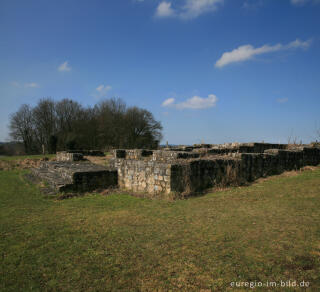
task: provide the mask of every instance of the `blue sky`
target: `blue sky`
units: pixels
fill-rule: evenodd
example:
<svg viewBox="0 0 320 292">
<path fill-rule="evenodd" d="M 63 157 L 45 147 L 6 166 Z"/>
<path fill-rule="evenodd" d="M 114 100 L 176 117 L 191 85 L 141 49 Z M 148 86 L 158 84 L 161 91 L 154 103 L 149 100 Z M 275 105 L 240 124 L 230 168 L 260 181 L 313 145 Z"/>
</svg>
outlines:
<svg viewBox="0 0 320 292">
<path fill-rule="evenodd" d="M 54 0 L 0 0 L 0 141 L 7 140 L 9 115 L 15 112 L 23 102 L 34 106 L 41 97 L 51 97 L 56 100 L 71 98 L 85 105 L 93 105 L 104 98 L 120 97 L 129 105 L 136 105 L 150 110 L 163 125 L 164 141 L 174 144 L 241 142 L 252 141 L 286 142 L 289 135 L 307 143 L 315 138 L 315 129 L 320 127 L 320 0 L 150 0 Z"/>
</svg>

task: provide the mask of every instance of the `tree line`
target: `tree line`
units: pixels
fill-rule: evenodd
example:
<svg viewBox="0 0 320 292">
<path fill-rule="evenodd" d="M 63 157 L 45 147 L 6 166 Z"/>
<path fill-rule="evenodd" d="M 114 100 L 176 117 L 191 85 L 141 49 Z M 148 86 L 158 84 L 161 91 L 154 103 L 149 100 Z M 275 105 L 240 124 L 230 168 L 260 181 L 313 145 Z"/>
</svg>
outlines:
<svg viewBox="0 0 320 292">
<path fill-rule="evenodd" d="M 137 107 L 127 107 L 124 101 L 118 98 L 107 99 L 100 102 L 92 107 L 84 107 L 76 101 L 69 99 L 64 99 L 57 102 L 50 98 L 42 98 L 34 108 L 27 104 L 22 104 L 18 111 L 11 115 L 9 124 L 10 136 L 13 140 L 22 142 L 26 153 L 31 154 L 41 153 L 44 147 L 46 153 L 54 153 L 59 150 L 92 149 L 99 149 L 103 150 L 113 148 L 148 148 L 153 149 L 157 148 L 162 137 L 162 127 L 160 122 L 156 121 L 152 113 L 145 109 Z"/>
</svg>

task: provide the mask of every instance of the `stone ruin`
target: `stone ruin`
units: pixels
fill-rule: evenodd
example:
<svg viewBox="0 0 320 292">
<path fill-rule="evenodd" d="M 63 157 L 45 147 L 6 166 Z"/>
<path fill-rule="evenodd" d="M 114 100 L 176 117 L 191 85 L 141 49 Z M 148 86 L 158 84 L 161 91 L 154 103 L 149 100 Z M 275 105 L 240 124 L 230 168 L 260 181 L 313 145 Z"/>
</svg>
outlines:
<svg viewBox="0 0 320 292">
<path fill-rule="evenodd" d="M 33 170 L 34 174 L 46 180 L 58 191 L 90 191 L 101 188 L 118 187 L 123 190 L 152 197 L 182 197 L 201 192 L 214 187 L 233 185 L 242 185 L 255 180 L 259 178 L 281 173 L 285 171 L 296 170 L 308 165 L 318 165 L 320 161 L 320 146 L 302 145 L 291 149 L 285 144 L 255 143 L 234 143 L 220 145 L 202 144 L 198 145 L 166 148 L 162 150 L 152 150 L 138 149 L 128 150 L 118 149 L 113 151 L 113 158 L 110 159 L 108 168 L 81 160 L 91 152 L 71 151 L 57 153 L 57 162 L 44 162 L 40 168 Z M 95 156 L 95 151 L 90 154 Z"/>
<path fill-rule="evenodd" d="M 57 152 L 56 159 L 58 161 L 48 161 L 42 162 L 39 168 L 32 169 L 32 174 L 37 177 L 47 182 L 50 188 L 58 192 L 82 192 L 93 191 L 99 189 L 105 189 L 117 186 L 118 178 L 117 170 L 113 168 L 107 168 L 103 166 L 95 164 L 85 160 L 83 156 L 104 156 L 104 153 L 100 151 L 64 151 L 62 152 Z"/>
</svg>

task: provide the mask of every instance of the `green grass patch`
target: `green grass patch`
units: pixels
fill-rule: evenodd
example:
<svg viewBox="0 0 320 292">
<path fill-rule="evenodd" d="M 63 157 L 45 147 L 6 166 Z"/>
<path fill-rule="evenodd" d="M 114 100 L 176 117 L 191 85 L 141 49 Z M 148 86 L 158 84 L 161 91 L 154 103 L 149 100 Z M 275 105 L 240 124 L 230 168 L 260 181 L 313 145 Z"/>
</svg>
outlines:
<svg viewBox="0 0 320 292">
<path fill-rule="evenodd" d="M 156 291 L 198 291 L 205 288 L 214 291 L 229 291 L 231 281 L 308 281 L 315 292 L 320 286 L 320 168 L 291 177 L 277 176 L 248 187 L 232 188 L 195 198 L 173 202 L 143 199 L 117 194 L 106 196 L 95 194 L 59 201 L 41 194 L 37 187 L 25 181 L 23 177 L 24 171 L 0 171 L 0 291 Z"/>
</svg>

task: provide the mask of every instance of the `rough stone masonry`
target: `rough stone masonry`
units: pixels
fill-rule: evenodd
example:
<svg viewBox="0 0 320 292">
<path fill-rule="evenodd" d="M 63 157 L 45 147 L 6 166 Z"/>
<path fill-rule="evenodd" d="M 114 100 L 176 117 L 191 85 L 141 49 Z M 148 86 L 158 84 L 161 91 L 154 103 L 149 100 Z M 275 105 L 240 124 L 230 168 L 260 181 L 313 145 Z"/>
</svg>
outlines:
<svg viewBox="0 0 320 292">
<path fill-rule="evenodd" d="M 108 168 L 83 161 L 83 155 L 101 155 L 101 152 L 89 151 L 70 151 L 57 153 L 57 162 L 44 162 L 40 168 L 32 171 L 37 175 L 46 180 L 58 191 L 89 191 L 100 188 L 106 188 L 118 186 L 120 189 L 150 197 L 182 197 L 218 186 L 239 185 L 256 180 L 261 177 L 277 174 L 290 170 L 295 170 L 307 165 L 318 165 L 320 161 L 320 147 L 316 145 L 302 145 L 288 149 L 288 145 L 282 144 L 256 143 L 231 143 L 233 144 L 213 145 L 209 144 L 168 148 L 161 150 L 134 149 L 128 150 L 118 149 L 113 151 L 113 155 Z"/>
<path fill-rule="evenodd" d="M 89 152 L 80 151 L 76 152 L 72 151 L 73 152 L 62 151 L 64 152 L 58 152 L 56 156 L 57 161 L 50 161 L 42 162 L 39 168 L 32 169 L 32 172 L 35 176 L 45 180 L 52 189 L 59 192 L 84 192 L 113 187 L 117 187 L 118 183 L 118 174 L 116 169 L 108 167 L 105 167 L 88 162 L 83 157 L 84 152 L 87 156 Z M 100 152 L 90 152 L 90 155 L 102 156 Z"/>
<path fill-rule="evenodd" d="M 120 188 L 134 192 L 145 193 L 152 197 L 164 196 L 172 194 L 180 197 L 203 191 L 216 186 L 239 185 L 256 180 L 261 177 L 277 174 L 290 170 L 295 170 L 307 165 L 318 165 L 320 161 L 320 147 L 301 146 L 289 150 L 287 144 L 254 143 L 234 144 L 220 145 L 198 145 L 152 151 L 139 149 L 133 150 L 114 150 L 114 165 L 118 172 L 118 183 Z"/>
</svg>

